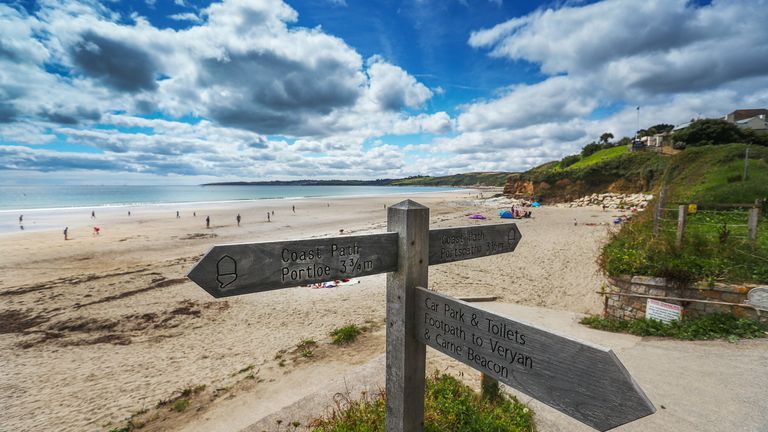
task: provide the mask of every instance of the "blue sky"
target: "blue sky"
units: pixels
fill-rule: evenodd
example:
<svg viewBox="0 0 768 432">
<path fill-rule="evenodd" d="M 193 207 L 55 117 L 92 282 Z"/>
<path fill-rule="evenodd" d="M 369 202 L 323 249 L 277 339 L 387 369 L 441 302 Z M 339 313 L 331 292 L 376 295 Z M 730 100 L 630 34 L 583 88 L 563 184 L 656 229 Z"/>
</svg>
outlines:
<svg viewBox="0 0 768 432">
<path fill-rule="evenodd" d="M 768 6 L 765 1 L 729 1 L 641 0 L 524 2 L 507 0 L 224 0 L 220 1 L 158 0 L 129 1 L 47 0 L 38 2 L 12 1 L 0 4 L 0 184 L 37 183 L 150 183 L 191 184 L 208 181 L 319 178 L 385 178 L 478 171 L 518 171 L 573 153 L 605 132 L 631 137 L 637 127 L 636 107 L 640 105 L 640 128 L 659 123 L 681 123 L 696 117 L 718 117 L 735 109 L 768 107 Z"/>
</svg>

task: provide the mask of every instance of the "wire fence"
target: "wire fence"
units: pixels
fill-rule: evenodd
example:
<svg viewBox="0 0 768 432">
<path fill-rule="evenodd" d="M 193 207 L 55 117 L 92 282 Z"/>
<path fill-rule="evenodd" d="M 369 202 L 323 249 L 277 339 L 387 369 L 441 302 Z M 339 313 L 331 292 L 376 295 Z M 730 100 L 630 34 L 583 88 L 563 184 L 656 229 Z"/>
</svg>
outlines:
<svg viewBox="0 0 768 432">
<path fill-rule="evenodd" d="M 768 245 L 768 220 L 760 215 L 760 208 L 756 206 L 752 208 L 720 209 L 701 209 L 696 206 L 681 205 L 677 207 L 662 207 L 655 212 L 655 225 L 657 231 L 676 234 L 676 241 L 679 246 L 684 241 L 685 237 L 693 235 L 722 243 L 730 239 L 737 239 L 755 243 L 765 241 Z"/>
</svg>

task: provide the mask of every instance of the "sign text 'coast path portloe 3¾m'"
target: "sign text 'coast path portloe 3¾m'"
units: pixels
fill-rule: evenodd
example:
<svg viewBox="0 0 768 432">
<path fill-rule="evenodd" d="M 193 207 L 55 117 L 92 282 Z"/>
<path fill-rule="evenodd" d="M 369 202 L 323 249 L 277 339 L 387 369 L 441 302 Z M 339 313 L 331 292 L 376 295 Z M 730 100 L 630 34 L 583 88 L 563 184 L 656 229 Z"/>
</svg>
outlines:
<svg viewBox="0 0 768 432">
<path fill-rule="evenodd" d="M 515 251 L 522 237 L 515 223 L 429 230 L 429 209 L 408 199 L 388 209 L 388 233 L 276 242 L 215 245 L 190 271 L 188 277 L 216 298 L 298 286 L 336 279 L 387 273 L 386 432 L 423 431 L 426 346 L 430 346 L 598 430 L 607 430 L 651 414 L 656 410 L 611 350 L 582 342 L 481 310 L 459 300 L 428 290 L 428 266 Z"/>
</svg>

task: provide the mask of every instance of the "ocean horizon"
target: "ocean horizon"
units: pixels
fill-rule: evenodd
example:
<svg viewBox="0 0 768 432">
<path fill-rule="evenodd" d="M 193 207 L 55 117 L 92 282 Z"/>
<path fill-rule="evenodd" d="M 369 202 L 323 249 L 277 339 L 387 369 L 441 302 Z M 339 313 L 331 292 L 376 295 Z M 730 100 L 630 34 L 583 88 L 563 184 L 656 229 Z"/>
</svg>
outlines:
<svg viewBox="0 0 768 432">
<path fill-rule="evenodd" d="M 88 208 L 145 206 L 151 205 L 208 203 L 264 200 L 265 199 L 295 199 L 392 195 L 397 194 L 460 191 L 466 188 L 418 186 L 329 186 L 241 185 L 1 185 L 0 189 L 0 213 L 11 213 L 25 211 Z"/>
</svg>

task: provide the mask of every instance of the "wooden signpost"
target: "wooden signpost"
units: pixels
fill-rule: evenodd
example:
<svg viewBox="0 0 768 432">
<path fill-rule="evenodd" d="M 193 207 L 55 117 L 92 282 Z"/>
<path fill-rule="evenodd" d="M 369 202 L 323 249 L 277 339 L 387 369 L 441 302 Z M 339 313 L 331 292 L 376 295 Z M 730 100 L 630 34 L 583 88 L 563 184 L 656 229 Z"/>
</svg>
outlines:
<svg viewBox="0 0 768 432">
<path fill-rule="evenodd" d="M 519 322 L 476 308 L 462 301 L 420 287 L 416 289 L 416 323 L 417 337 L 421 342 L 442 352 L 598 430 L 604 431 L 653 413 L 655 409 L 615 355 L 610 350 L 555 334 L 532 325 Z"/>
<path fill-rule="evenodd" d="M 216 298 L 291 287 L 342 278 L 387 273 L 386 432 L 414 432 L 423 430 L 426 345 L 430 346 L 599 430 L 606 430 L 651 414 L 656 410 L 617 358 L 610 350 L 572 339 L 478 309 L 466 303 L 423 288 L 428 286 L 428 266 L 514 251 L 522 236 L 515 224 L 481 225 L 459 228 L 429 230 L 429 208 L 408 200 L 388 208 L 388 233 L 278 242 L 223 245 L 214 246 L 189 272 L 188 277 Z"/>
</svg>

